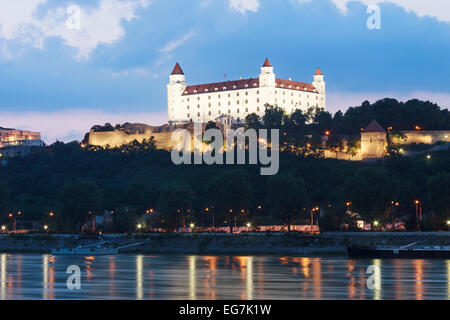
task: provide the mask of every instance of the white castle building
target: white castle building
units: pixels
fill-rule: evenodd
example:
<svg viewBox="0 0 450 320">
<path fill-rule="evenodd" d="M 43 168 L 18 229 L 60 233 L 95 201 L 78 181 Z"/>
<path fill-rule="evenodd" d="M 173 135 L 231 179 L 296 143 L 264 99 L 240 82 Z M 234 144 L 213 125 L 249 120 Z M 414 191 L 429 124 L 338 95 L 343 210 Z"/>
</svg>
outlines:
<svg viewBox="0 0 450 320">
<path fill-rule="evenodd" d="M 264 115 L 266 103 L 284 108 L 288 114 L 298 109 L 304 110 L 312 106 L 316 106 L 325 109 L 326 103 L 325 84 L 323 75 L 318 67 L 312 83 L 306 83 L 276 78 L 271 64 L 267 58 L 262 66 L 259 78 L 242 79 L 238 80 L 196 85 L 187 85 L 183 71 L 177 62 L 170 76 L 170 82 L 167 86 L 168 96 L 168 115 L 169 123 L 204 122 L 213 121 L 225 117 L 236 123 L 243 122 L 248 114 L 255 113 L 260 116 Z"/>
</svg>

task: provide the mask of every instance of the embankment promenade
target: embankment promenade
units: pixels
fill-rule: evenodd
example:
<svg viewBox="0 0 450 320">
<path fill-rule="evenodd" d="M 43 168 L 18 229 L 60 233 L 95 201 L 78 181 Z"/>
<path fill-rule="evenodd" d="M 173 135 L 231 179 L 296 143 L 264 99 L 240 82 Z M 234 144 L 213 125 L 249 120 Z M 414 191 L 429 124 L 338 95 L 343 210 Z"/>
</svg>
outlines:
<svg viewBox="0 0 450 320">
<path fill-rule="evenodd" d="M 247 254 L 274 255 L 282 254 L 291 255 L 346 255 L 346 245 L 356 244 L 361 245 L 404 245 L 416 242 L 422 245 L 450 245 L 450 232 L 333 232 L 311 235 L 293 232 L 289 233 L 258 233 L 224 234 L 146 234 L 121 235 L 112 234 L 95 237 L 83 237 L 78 235 L 62 234 L 38 235 L 0 235 L 0 253 L 51 253 L 51 249 L 66 247 L 73 248 L 92 244 L 102 241 L 108 241 L 108 244 L 114 247 L 120 247 L 139 242 L 144 242 L 138 246 L 121 249 L 119 253 L 184 254 L 234 254 L 243 255 Z"/>
</svg>

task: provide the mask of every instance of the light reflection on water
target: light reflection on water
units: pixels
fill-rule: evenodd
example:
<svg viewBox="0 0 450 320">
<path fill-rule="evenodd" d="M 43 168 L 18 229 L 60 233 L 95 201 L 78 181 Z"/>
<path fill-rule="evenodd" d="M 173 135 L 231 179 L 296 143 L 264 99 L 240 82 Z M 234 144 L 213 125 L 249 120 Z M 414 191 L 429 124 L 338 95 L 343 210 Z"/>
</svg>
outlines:
<svg viewBox="0 0 450 320">
<path fill-rule="evenodd" d="M 74 256 L 61 256 L 30 254 L 0 254 L 0 299 L 190 299 L 194 300 L 203 299 L 450 299 L 450 260 L 348 259 L 341 257 L 236 256 L 152 255 L 127 255 L 90 257 Z M 66 284 L 68 276 L 65 271 L 69 265 L 79 265 L 82 275 L 81 290 L 68 290 Z M 378 266 L 373 270 L 374 281 L 381 284 L 379 289 L 370 290 L 367 286 L 367 269 L 369 265 Z"/>
</svg>

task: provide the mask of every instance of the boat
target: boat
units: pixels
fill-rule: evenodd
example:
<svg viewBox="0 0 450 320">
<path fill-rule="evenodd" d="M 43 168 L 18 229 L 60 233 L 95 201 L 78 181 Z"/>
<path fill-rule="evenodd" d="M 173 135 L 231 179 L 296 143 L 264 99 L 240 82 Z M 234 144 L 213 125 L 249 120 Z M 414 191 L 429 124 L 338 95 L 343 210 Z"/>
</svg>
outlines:
<svg viewBox="0 0 450 320">
<path fill-rule="evenodd" d="M 420 246 L 415 243 L 403 246 L 376 246 L 372 247 L 355 245 L 347 247 L 348 256 L 354 258 L 394 258 L 429 259 L 431 258 L 450 259 L 450 246 Z"/>
<path fill-rule="evenodd" d="M 103 242 L 96 243 L 89 245 L 84 246 L 80 246 L 73 248 L 56 248 L 52 249 L 52 255 L 83 255 L 87 256 L 98 255 L 118 255 L 118 249 L 110 246 L 103 246 L 103 244 L 107 244 L 109 241 L 101 241 Z"/>
<path fill-rule="evenodd" d="M 87 256 L 106 255 L 117 255 L 118 253 L 118 249 L 114 248 L 105 247 L 87 248 L 82 248 L 78 247 L 76 248 L 62 248 L 52 249 L 52 254 L 55 255 L 83 255 Z"/>
</svg>

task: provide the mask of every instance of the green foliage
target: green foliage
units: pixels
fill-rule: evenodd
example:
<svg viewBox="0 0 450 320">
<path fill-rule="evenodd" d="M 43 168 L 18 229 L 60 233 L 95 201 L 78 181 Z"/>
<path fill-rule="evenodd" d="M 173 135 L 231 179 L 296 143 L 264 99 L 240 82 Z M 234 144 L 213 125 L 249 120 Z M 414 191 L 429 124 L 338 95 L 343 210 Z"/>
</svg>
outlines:
<svg viewBox="0 0 450 320">
<path fill-rule="evenodd" d="M 114 212 L 113 217 L 113 231 L 117 233 L 130 233 L 136 231 L 136 223 L 138 216 L 134 208 L 130 207 L 122 207 Z"/>
<path fill-rule="evenodd" d="M 397 198 L 398 192 L 398 188 L 397 181 L 393 179 L 387 170 L 382 167 L 377 166 L 373 167 L 362 168 L 356 171 L 354 175 L 348 180 L 345 187 L 347 198 L 351 200 L 353 209 L 364 219 L 367 221 L 383 218 L 390 205 L 391 202 Z"/>
<path fill-rule="evenodd" d="M 436 175 L 429 177 L 427 182 L 428 192 L 428 198 L 432 208 L 433 212 L 437 217 L 441 218 L 441 221 L 446 221 L 446 219 L 450 219 L 450 174 L 445 172 L 441 172 Z"/>
<path fill-rule="evenodd" d="M 94 214 L 100 208 L 101 200 L 101 195 L 97 186 L 94 182 L 80 178 L 77 178 L 75 181 L 65 184 L 59 194 L 58 198 L 60 206 L 57 217 L 59 227 L 66 231 L 77 231 L 79 226 L 87 220 L 90 214 Z"/>
<path fill-rule="evenodd" d="M 270 207 L 272 215 L 280 218 L 285 224 L 290 225 L 303 214 L 308 206 L 308 196 L 304 180 L 300 178 L 295 178 L 292 174 L 281 174 L 271 177 L 268 182 L 268 192 Z"/>
<path fill-rule="evenodd" d="M 192 190 L 189 185 L 186 185 L 175 182 L 171 182 L 163 185 L 160 191 L 160 197 L 157 204 L 157 210 L 161 213 L 161 218 L 164 222 L 163 225 L 169 228 L 174 228 L 180 225 L 179 220 L 180 222 L 181 215 L 186 215 L 191 212 L 194 195 Z"/>
</svg>

